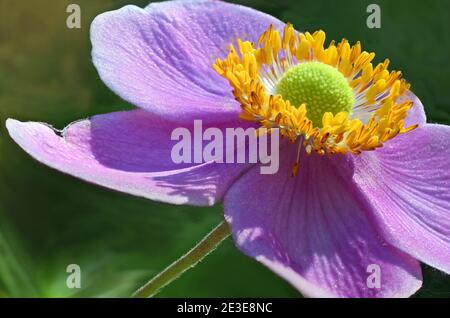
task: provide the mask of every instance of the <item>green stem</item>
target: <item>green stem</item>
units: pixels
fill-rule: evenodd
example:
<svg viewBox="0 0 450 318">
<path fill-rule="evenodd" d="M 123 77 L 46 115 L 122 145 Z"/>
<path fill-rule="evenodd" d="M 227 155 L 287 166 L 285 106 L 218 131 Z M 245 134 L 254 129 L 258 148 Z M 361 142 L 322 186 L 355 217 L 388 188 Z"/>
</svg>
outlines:
<svg viewBox="0 0 450 318">
<path fill-rule="evenodd" d="M 228 224 L 224 221 L 223 221 L 215 228 L 194 247 L 183 256 L 174 262 L 152 279 L 134 293 L 133 297 L 142 298 L 151 297 L 155 295 L 164 287 L 172 282 L 187 270 L 193 267 L 211 252 L 225 239 L 230 236 L 230 230 Z"/>
</svg>

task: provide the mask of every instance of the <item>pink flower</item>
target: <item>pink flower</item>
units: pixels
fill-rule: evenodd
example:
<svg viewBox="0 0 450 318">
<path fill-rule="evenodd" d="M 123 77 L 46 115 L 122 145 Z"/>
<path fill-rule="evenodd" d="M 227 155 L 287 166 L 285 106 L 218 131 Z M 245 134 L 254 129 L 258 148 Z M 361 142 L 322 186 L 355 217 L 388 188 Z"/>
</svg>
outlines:
<svg viewBox="0 0 450 318">
<path fill-rule="evenodd" d="M 93 61 L 103 81 L 117 94 L 141 109 L 100 115 L 73 123 L 60 132 L 43 123 L 7 120 L 7 127 L 12 138 L 31 156 L 50 167 L 102 186 L 166 203 L 208 206 L 222 201 L 237 246 L 242 252 L 254 258 L 288 281 L 306 296 L 369 297 L 406 297 L 416 292 L 422 284 L 420 261 L 450 274 L 450 127 L 427 124 L 422 104 L 409 90 L 399 74 L 387 72 L 387 65 L 371 68 L 373 56 L 361 52 L 359 44 L 352 47 L 346 41 L 324 48 L 324 32 L 297 34 L 292 28 L 270 16 L 245 7 L 214 1 L 199 1 L 156 2 L 143 9 L 133 6 L 102 14 L 93 21 L 91 32 Z M 175 164 L 171 159 L 171 131 L 178 126 L 192 128 L 194 119 L 201 119 L 205 127 L 229 128 L 245 126 L 279 128 L 286 139 L 281 150 L 280 169 L 276 175 L 260 175 L 258 165 L 205 163 L 201 164 Z M 285 90 L 279 85 L 289 70 L 313 61 L 328 65 L 343 74 L 355 95 L 350 96 L 353 103 L 344 102 L 334 113 L 314 104 L 310 90 L 301 95 L 309 101 L 299 107 L 292 101 L 298 97 L 290 83 Z M 373 286 L 367 282 L 373 268 L 379 270 L 380 286 Z M 307 81 L 315 91 L 328 92 L 329 86 L 322 87 Z M 242 40 L 237 51 L 228 47 L 238 39 Z M 336 105 L 335 96 L 319 95 Z M 323 73 L 314 65 L 309 71 Z"/>
</svg>

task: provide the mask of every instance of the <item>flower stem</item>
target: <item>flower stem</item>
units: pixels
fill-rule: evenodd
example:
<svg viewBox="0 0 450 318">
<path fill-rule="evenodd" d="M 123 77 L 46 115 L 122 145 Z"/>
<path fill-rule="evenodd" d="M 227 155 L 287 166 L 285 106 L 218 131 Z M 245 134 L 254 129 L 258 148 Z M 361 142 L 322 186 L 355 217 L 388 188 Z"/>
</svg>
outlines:
<svg viewBox="0 0 450 318">
<path fill-rule="evenodd" d="M 134 293 L 132 297 L 141 298 L 151 297 L 155 295 L 164 287 L 172 282 L 187 270 L 193 267 L 202 260 L 220 244 L 225 239 L 230 236 L 230 230 L 228 224 L 224 221 L 223 221 L 208 234 L 194 247 L 179 259 L 174 262 L 152 279 Z"/>
</svg>

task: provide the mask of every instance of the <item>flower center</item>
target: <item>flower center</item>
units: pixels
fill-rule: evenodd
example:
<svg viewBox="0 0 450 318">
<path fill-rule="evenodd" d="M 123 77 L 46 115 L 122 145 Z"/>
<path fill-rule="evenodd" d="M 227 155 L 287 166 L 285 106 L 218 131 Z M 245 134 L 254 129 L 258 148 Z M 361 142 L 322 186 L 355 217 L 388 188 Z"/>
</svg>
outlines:
<svg viewBox="0 0 450 318">
<path fill-rule="evenodd" d="M 329 112 L 335 115 L 341 112 L 345 112 L 350 113 L 355 102 L 355 98 L 352 89 L 344 75 L 333 67 L 320 62 L 306 62 L 295 66 L 285 72 L 278 83 L 275 88 L 275 93 L 279 94 L 293 105 L 297 107 L 305 103 L 308 109 L 308 118 L 312 121 L 315 126 L 322 127 L 322 120 L 324 113 Z"/>
<path fill-rule="evenodd" d="M 372 64 L 375 54 L 363 51 L 360 41 L 353 45 L 344 39 L 338 43 L 333 41 L 325 46 L 326 36 L 324 31 L 297 33 L 291 24 L 287 24 L 282 34 L 271 24 L 255 43 L 237 39 L 237 49 L 231 43 L 228 56 L 222 59 L 218 58 L 213 66 L 218 74 L 228 80 L 235 98 L 242 108 L 241 119 L 259 123 L 262 128 L 279 129 L 281 136 L 286 137 L 293 143 L 299 142 L 299 150 L 293 174 L 298 170 L 299 158 L 302 148 L 309 154 L 315 152 L 321 155 L 351 153 L 357 155 L 364 151 L 371 151 L 381 147 L 385 143 L 399 135 L 415 129 L 418 125 L 405 126 L 405 120 L 409 111 L 414 104 L 407 96 L 410 85 L 401 77 L 401 71 L 388 71 L 389 59 L 376 65 Z"/>
</svg>

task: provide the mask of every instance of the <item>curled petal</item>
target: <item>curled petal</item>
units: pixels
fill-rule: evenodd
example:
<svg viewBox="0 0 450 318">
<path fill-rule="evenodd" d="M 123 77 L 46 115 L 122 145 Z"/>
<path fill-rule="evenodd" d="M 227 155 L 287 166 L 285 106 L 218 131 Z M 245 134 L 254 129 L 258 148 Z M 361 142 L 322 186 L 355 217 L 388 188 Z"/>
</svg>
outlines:
<svg viewBox="0 0 450 318">
<path fill-rule="evenodd" d="M 43 123 L 31 122 L 24 123 L 11 119 L 7 120 L 7 128 L 11 136 L 26 152 L 39 161 L 53 168 L 87 181 L 112 189 L 158 201 L 174 204 L 186 204 L 202 206 L 211 205 L 220 200 L 232 182 L 249 167 L 245 165 L 222 164 L 211 162 L 200 164 L 175 164 L 171 156 L 172 147 L 179 141 L 172 141 L 171 136 L 174 126 L 143 110 L 135 110 L 100 115 L 73 123 L 60 132 Z M 193 127 L 186 126 L 191 132 Z"/>
<path fill-rule="evenodd" d="M 405 100 L 407 99 L 412 101 L 413 102 L 413 106 L 412 107 L 409 111 L 407 116 L 405 120 L 405 127 L 408 127 L 416 124 L 420 126 L 424 126 L 426 124 L 426 120 L 427 120 L 423 105 L 419 98 L 412 92 L 408 91 L 405 95 L 400 98 L 399 101 Z"/>
</svg>

